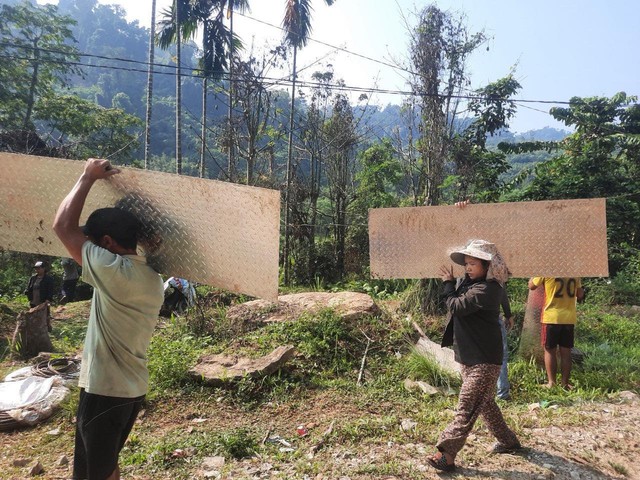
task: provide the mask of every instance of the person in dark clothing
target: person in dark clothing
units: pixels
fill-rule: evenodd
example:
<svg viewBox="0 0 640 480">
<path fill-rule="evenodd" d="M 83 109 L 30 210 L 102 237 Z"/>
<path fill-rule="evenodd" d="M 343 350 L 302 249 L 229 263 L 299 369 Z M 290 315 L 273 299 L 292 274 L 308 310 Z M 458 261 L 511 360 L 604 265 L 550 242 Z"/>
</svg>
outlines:
<svg viewBox="0 0 640 480">
<path fill-rule="evenodd" d="M 508 333 L 513 328 L 514 318 L 510 308 L 510 304 L 505 285 L 503 292 L 501 304 L 503 313 L 500 317 L 500 323 L 503 345 L 503 361 L 499 377 L 497 383 L 497 398 L 504 400 L 510 400 L 510 384 L 508 376 L 508 361 L 509 357 L 508 340 Z"/>
<path fill-rule="evenodd" d="M 37 261 L 34 265 L 35 274 L 30 277 L 27 287 L 24 292 L 27 297 L 32 308 L 37 306 L 46 301 L 53 302 L 54 284 L 53 278 L 46 273 L 46 264 L 42 261 Z"/>
<path fill-rule="evenodd" d="M 457 288 L 452 267 L 443 266 L 441 270 L 444 287 L 444 297 L 448 312 L 448 321 L 441 346 L 453 346 L 456 361 L 461 364 L 462 383 L 455 418 L 440 435 L 436 454 L 427 458 L 428 464 L 441 471 L 455 471 L 455 457 L 464 445 L 477 419 L 481 414 L 488 429 L 499 440 L 492 448 L 492 453 L 509 453 L 521 448 L 518 438 L 505 422 L 501 412 L 495 401 L 496 384 L 503 361 L 502 336 L 499 321 L 499 312 L 503 293 L 504 283 L 508 277 L 508 270 L 495 245 L 483 240 L 472 240 L 463 248 L 451 252 L 450 257 L 454 262 L 465 266 L 465 277 Z"/>
<path fill-rule="evenodd" d="M 60 303 L 63 305 L 74 300 L 75 296 L 76 287 L 79 278 L 78 265 L 72 258 L 65 257 L 60 261 L 64 271 L 63 273 L 62 284 Z"/>
</svg>

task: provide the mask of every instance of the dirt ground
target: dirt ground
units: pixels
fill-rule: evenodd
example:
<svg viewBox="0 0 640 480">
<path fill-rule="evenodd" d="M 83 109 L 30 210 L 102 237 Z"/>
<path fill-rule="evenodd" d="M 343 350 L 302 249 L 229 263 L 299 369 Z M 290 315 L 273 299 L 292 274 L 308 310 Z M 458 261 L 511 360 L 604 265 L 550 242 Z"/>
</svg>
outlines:
<svg viewBox="0 0 640 480">
<path fill-rule="evenodd" d="M 612 395 L 607 402 L 585 402 L 564 406 L 542 408 L 514 403 L 504 405 L 505 418 L 518 434 L 525 449 L 514 455 L 488 455 L 493 438 L 479 422 L 457 459 L 458 470 L 451 474 L 439 474 L 426 463 L 426 456 L 434 451 L 433 445 L 439 432 L 421 421 L 431 414 L 443 425 L 453 412 L 451 407 L 429 410 L 420 399 L 406 403 L 393 398 L 372 400 L 356 388 L 347 391 L 328 388 L 312 390 L 283 402 L 266 402 L 251 410 L 219 396 L 217 392 L 178 396 L 167 400 L 151 402 L 139 419 L 130 438 L 147 457 L 123 469 L 122 478 L 140 480 L 205 478 L 250 480 L 267 479 L 337 480 L 410 480 L 438 478 L 538 480 L 640 479 L 640 396 L 630 392 Z M 44 470 L 36 479 L 67 479 L 71 477 L 70 461 L 73 453 L 74 424 L 68 409 L 35 427 L 11 432 L 0 432 L 0 479 L 30 479 L 29 468 L 39 461 Z M 193 439 L 237 428 L 247 428 L 261 439 L 278 436 L 291 443 L 290 449 L 266 442 L 258 455 L 242 460 L 228 460 L 214 468 L 206 467 Z M 310 457 L 310 449 L 321 441 L 323 433 L 334 422 L 334 434 Z M 295 428 L 302 423 L 308 428 L 308 435 L 299 438 Z M 56 317 L 62 318 L 70 312 L 59 311 Z M 155 452 L 149 445 L 165 446 Z"/>
<path fill-rule="evenodd" d="M 493 440 L 483 426 L 477 426 L 457 460 L 459 468 L 454 474 L 437 474 L 424 460 L 433 450 L 432 444 L 402 430 L 399 424 L 391 425 L 386 434 L 354 442 L 344 438 L 327 442 L 312 458 L 308 458 L 309 449 L 317 443 L 322 433 L 333 420 L 338 425 L 356 421 L 376 423 L 393 413 L 391 404 L 372 404 L 364 408 L 355 401 L 318 390 L 299 404 L 268 404 L 251 413 L 213 399 L 206 401 L 179 400 L 155 405 L 142 415 L 134 432 L 140 443 L 153 442 L 160 438 L 244 426 L 259 431 L 265 436 L 278 434 L 292 443 L 293 452 L 280 453 L 274 448 L 250 459 L 227 461 L 222 468 L 205 473 L 195 451 L 186 448 L 175 465 L 150 472 L 144 465 L 124 468 L 123 478 L 141 479 L 210 478 L 235 479 L 293 479 L 330 480 L 462 478 L 532 479 L 640 479 L 640 401 L 631 394 L 628 399 L 614 398 L 608 403 L 588 403 L 554 409 L 506 410 L 507 419 L 518 431 L 525 449 L 515 455 L 486 455 Z M 29 478 L 26 467 L 14 467 L 15 460 L 25 459 L 42 463 L 45 472 L 37 478 L 50 479 L 70 479 L 70 465 L 58 465 L 61 456 L 72 457 L 73 425 L 68 419 L 57 417 L 34 428 L 8 433 L 1 433 L 0 478 L 12 479 Z M 296 425 L 307 422 L 310 434 L 304 438 L 296 438 Z"/>
</svg>

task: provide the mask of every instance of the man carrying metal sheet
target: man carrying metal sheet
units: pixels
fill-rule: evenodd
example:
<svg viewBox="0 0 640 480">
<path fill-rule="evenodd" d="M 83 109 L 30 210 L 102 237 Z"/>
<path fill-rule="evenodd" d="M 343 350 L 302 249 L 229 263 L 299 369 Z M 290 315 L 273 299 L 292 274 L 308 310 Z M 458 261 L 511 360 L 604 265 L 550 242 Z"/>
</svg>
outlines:
<svg viewBox="0 0 640 480">
<path fill-rule="evenodd" d="M 83 280 L 94 287 L 94 291 L 82 360 L 79 384 L 81 389 L 77 415 L 73 479 L 119 479 L 118 455 L 134 423 L 148 389 L 148 373 L 146 365 L 146 354 L 164 297 L 162 279 L 146 262 L 145 258 L 137 255 L 137 240 L 140 224 L 132 213 L 116 208 L 103 208 L 93 211 L 84 227 L 79 227 L 79 218 L 88 194 L 95 182 L 119 173 L 107 160 L 89 159 L 80 178 L 58 208 L 53 228 L 73 259 L 83 267 Z"/>
</svg>

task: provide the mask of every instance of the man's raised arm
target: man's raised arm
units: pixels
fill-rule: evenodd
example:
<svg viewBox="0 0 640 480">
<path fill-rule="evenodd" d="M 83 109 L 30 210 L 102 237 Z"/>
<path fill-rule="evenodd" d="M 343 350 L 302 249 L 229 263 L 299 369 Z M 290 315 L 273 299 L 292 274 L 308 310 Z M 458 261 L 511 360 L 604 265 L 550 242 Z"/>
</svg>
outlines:
<svg viewBox="0 0 640 480">
<path fill-rule="evenodd" d="M 100 159 L 88 159 L 85 165 L 84 171 L 74 186 L 61 203 L 56 214 L 53 225 L 53 229 L 75 261 L 82 265 L 82 246 L 87 239 L 79 225 L 79 219 L 88 194 L 95 181 L 107 178 L 120 172 L 120 170 L 112 168 L 108 160 Z"/>
</svg>

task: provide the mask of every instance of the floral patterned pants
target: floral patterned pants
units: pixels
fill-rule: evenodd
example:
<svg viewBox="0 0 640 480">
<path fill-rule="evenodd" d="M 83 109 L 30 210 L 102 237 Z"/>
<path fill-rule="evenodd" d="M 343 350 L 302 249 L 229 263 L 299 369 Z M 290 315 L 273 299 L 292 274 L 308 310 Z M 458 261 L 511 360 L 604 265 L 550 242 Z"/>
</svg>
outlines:
<svg viewBox="0 0 640 480">
<path fill-rule="evenodd" d="M 455 457 L 466 441 L 479 415 L 481 415 L 489 430 L 503 446 L 513 446 L 519 443 L 514 432 L 507 426 L 500 410 L 495 401 L 496 382 L 500 373 L 501 365 L 479 364 L 471 366 L 462 365 L 462 385 L 459 396 L 459 400 L 454 419 L 441 434 L 436 446 L 438 450 Z"/>
</svg>

